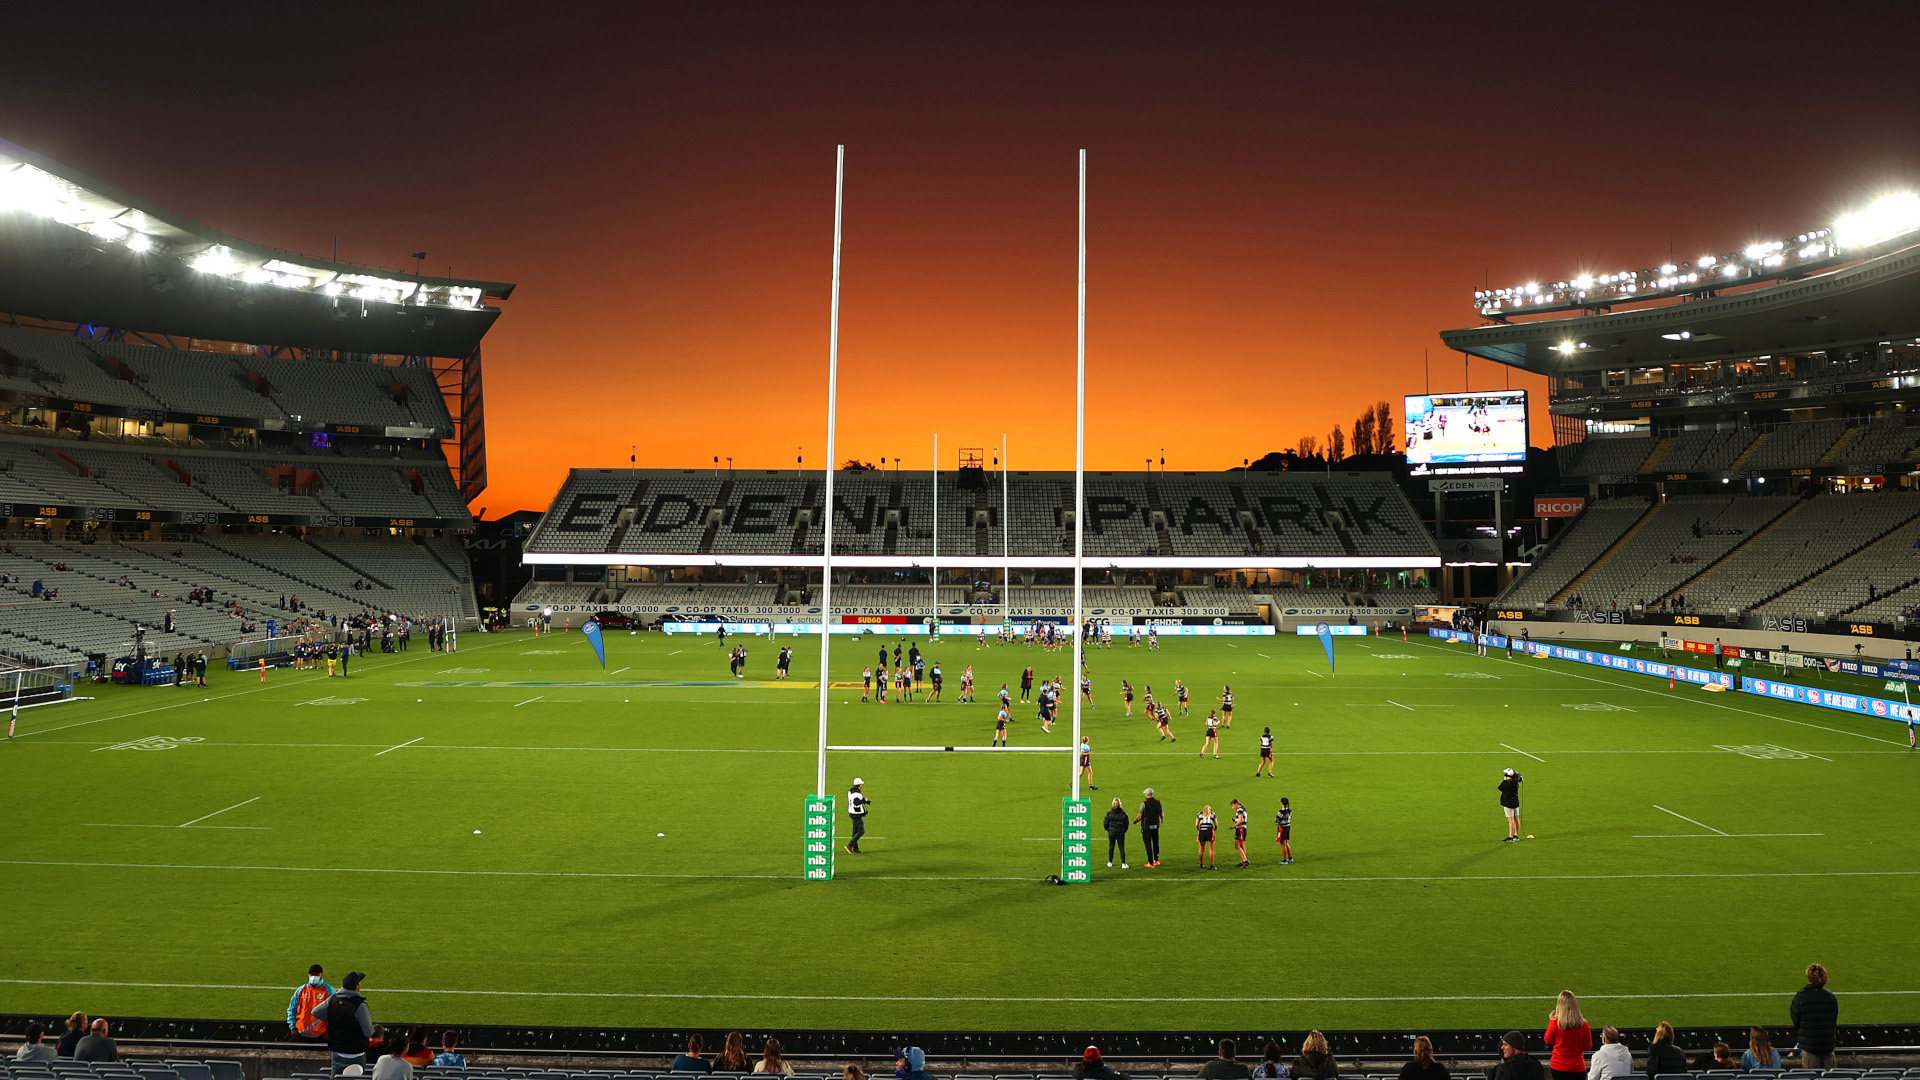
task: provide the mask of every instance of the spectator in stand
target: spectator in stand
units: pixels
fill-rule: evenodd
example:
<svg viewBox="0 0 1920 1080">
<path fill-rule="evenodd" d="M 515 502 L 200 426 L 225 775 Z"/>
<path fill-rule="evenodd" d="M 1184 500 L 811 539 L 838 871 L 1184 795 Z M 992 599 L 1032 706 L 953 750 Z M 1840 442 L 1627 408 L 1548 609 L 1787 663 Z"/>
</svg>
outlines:
<svg viewBox="0 0 1920 1080">
<path fill-rule="evenodd" d="M 1630 1076 L 1633 1072 L 1633 1062 L 1631 1050 L 1625 1045 L 1618 1029 L 1608 1024 L 1601 1032 L 1602 1046 L 1592 1055 L 1587 1075 L 1589 1080 L 1610 1080 Z"/>
<path fill-rule="evenodd" d="M 366 975 L 352 970 L 344 977 L 342 987 L 313 1009 L 315 1017 L 327 1024 L 327 1039 L 333 1071 L 337 1074 L 349 1065 L 364 1064 L 373 1030 L 368 1004 L 358 990 Z"/>
<path fill-rule="evenodd" d="M 1738 1060 L 1733 1056 L 1730 1046 L 1723 1041 L 1717 1041 L 1711 1051 L 1699 1059 L 1695 1065 L 1695 1071 L 1720 1071 L 1729 1070 L 1738 1071 Z"/>
<path fill-rule="evenodd" d="M 57 1056 L 61 1058 L 72 1058 L 78 1043 L 86 1034 L 90 1021 L 84 1012 L 75 1012 L 65 1021 L 65 1029 L 56 1045 Z"/>
<path fill-rule="evenodd" d="M 1516 1030 L 1507 1032 L 1502 1038 L 1501 1053 L 1502 1059 L 1489 1074 L 1490 1080 L 1546 1080 L 1546 1072 L 1537 1059 L 1526 1051 L 1524 1034 Z"/>
<path fill-rule="evenodd" d="M 762 1075 L 792 1077 L 795 1071 L 782 1057 L 782 1046 L 778 1039 L 769 1037 L 763 1046 L 763 1057 L 753 1066 L 753 1073 Z"/>
<path fill-rule="evenodd" d="M 925 1069 L 925 1054 L 921 1048 L 910 1046 L 902 1049 L 896 1056 L 894 1076 L 903 1080 L 931 1080 Z"/>
<path fill-rule="evenodd" d="M 726 1036 L 723 1050 L 716 1058 L 713 1064 L 713 1072 L 744 1073 L 748 1071 L 749 1067 L 744 1051 L 744 1037 L 739 1031 L 733 1031 Z"/>
<path fill-rule="evenodd" d="M 1449 1072 L 1446 1067 L 1437 1061 L 1434 1056 L 1432 1042 L 1426 1035 L 1416 1037 L 1413 1048 L 1413 1058 L 1403 1066 L 1400 1075 L 1400 1080 L 1449 1080 Z"/>
<path fill-rule="evenodd" d="M 1579 1008 L 1577 999 L 1571 991 L 1562 991 L 1558 996 L 1556 1006 L 1549 1016 L 1544 1035 L 1545 1044 L 1551 1051 L 1549 1066 L 1556 1080 L 1584 1080 L 1587 1069 L 1585 1056 L 1592 1044 L 1592 1033 Z"/>
<path fill-rule="evenodd" d="M 867 1080 L 867 1075 L 862 1067 L 856 1064 L 850 1064 L 845 1067 L 843 1074 L 843 1080 Z"/>
<path fill-rule="evenodd" d="M 1337 1062 L 1331 1054 L 1329 1045 L 1324 1034 L 1314 1029 L 1303 1040 L 1302 1051 L 1291 1070 L 1295 1078 L 1309 1078 L 1313 1080 L 1327 1080 L 1338 1075 Z"/>
<path fill-rule="evenodd" d="M 414 1067 L 403 1053 L 389 1053 L 379 1058 L 372 1071 L 372 1080 L 412 1080 Z"/>
<path fill-rule="evenodd" d="M 1670 1023 L 1662 1020 L 1657 1027 L 1646 1057 L 1645 1074 L 1650 1078 L 1666 1074 L 1682 1073 L 1688 1071 L 1685 1054 L 1675 1045 L 1675 1033 Z"/>
<path fill-rule="evenodd" d="M 1755 1026 L 1750 1028 L 1748 1049 L 1742 1054 L 1740 1066 L 1746 1072 L 1761 1072 L 1780 1071 L 1784 1068 L 1781 1056 L 1772 1046 L 1770 1036 L 1764 1027 Z"/>
<path fill-rule="evenodd" d="M 1283 1050 L 1278 1043 L 1270 1040 L 1265 1044 L 1261 1062 L 1253 1068 L 1253 1075 L 1260 1080 L 1283 1080 L 1290 1075 L 1288 1068 L 1282 1059 Z"/>
<path fill-rule="evenodd" d="M 424 1028 L 414 1027 L 409 1034 L 402 1055 L 411 1066 L 422 1067 L 432 1064 L 434 1053 L 427 1044 L 428 1036 Z"/>
<path fill-rule="evenodd" d="M 1827 989 L 1828 972 L 1821 964 L 1813 963 L 1806 970 L 1807 985 L 1797 992 L 1791 1002 L 1790 1015 L 1803 1068 L 1814 1069 L 1832 1068 L 1836 1066 L 1835 1049 L 1837 1032 L 1838 1004 L 1836 997 Z"/>
<path fill-rule="evenodd" d="M 1247 1066 L 1235 1060 L 1236 1048 L 1233 1039 L 1220 1039 L 1217 1044 L 1217 1056 L 1205 1064 L 1198 1073 L 1201 1080 L 1247 1080 L 1251 1074 Z"/>
<path fill-rule="evenodd" d="M 1125 1080 L 1124 1076 L 1104 1063 L 1102 1052 L 1096 1046 L 1088 1046 L 1083 1052 L 1082 1059 L 1072 1067 L 1071 1074 L 1074 1080 Z"/>
<path fill-rule="evenodd" d="M 58 1056 L 54 1045 L 44 1042 L 45 1027 L 38 1022 L 28 1024 L 25 1034 L 25 1040 L 16 1052 L 14 1060 L 23 1063 L 49 1063 L 55 1061 Z"/>
<path fill-rule="evenodd" d="M 677 1056 L 672 1063 L 671 1071 L 676 1072 L 706 1073 L 712 1071 L 714 1065 L 702 1056 L 704 1049 L 704 1037 L 696 1032 L 689 1036 L 685 1052 Z"/>
<path fill-rule="evenodd" d="M 436 1067 L 464 1068 L 468 1065 L 465 1056 L 458 1051 L 459 1043 L 459 1032 L 452 1030 L 442 1032 L 440 1051 L 432 1057 L 431 1064 Z"/>
<path fill-rule="evenodd" d="M 117 1045 L 110 1037 L 108 1021 L 104 1018 L 95 1018 L 92 1022 L 88 1034 L 78 1041 L 73 1059 L 77 1062 L 112 1062 L 118 1060 Z"/>
</svg>

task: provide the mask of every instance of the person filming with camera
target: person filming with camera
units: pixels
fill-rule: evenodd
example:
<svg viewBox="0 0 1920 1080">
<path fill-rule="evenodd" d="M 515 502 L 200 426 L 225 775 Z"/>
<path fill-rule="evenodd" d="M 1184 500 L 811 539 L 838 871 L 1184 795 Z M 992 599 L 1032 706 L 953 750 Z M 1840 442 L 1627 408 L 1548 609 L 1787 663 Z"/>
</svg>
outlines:
<svg viewBox="0 0 1920 1080">
<path fill-rule="evenodd" d="M 1500 802 L 1506 819 L 1508 834 L 1503 842 L 1513 842 L 1521 839 L 1520 798 L 1520 788 L 1524 778 L 1512 768 L 1506 768 L 1504 772 L 1504 777 L 1498 786 Z"/>
</svg>

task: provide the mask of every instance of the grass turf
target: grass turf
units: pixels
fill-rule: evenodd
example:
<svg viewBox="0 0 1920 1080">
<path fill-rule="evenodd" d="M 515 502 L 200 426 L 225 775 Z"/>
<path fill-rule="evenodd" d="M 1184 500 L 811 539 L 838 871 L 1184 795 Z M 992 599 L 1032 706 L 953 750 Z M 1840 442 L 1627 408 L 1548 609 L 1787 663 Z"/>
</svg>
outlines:
<svg viewBox="0 0 1920 1080">
<path fill-rule="evenodd" d="M 1340 642 L 1337 678 L 1312 639 L 1167 639 L 1164 649 L 1094 651 L 1096 810 L 1154 785 L 1169 808 L 1163 868 L 1122 872 L 1099 865 L 1092 885 L 1051 889 L 1040 882 L 1058 867 L 1059 800 L 1070 777 L 1065 723 L 1043 736 L 1029 708 L 1015 710 L 1014 745 L 1060 745 L 1057 754 L 833 753 L 830 790 L 861 774 L 875 802 L 865 856 L 840 855 L 833 884 L 800 881 L 800 806 L 814 779 L 816 641 L 795 640 L 794 685 L 769 683 L 775 646 L 755 638 L 749 680 L 730 680 L 713 639 L 611 633 L 604 675 L 579 634 L 468 636 L 460 654 L 364 658 L 345 681 L 313 673 L 215 674 L 208 690 L 96 688 L 97 700 L 23 712 L 20 738 L 0 748 L 0 1011 L 275 1018 L 309 963 L 366 970 L 375 1019 L 429 1022 L 864 1028 L 1410 1028 L 1534 1026 L 1562 987 L 1582 992 L 1597 1023 L 1780 1023 L 1807 961 L 1829 965 L 1849 1023 L 1904 1019 L 1920 991 L 1909 911 L 1920 871 L 1914 755 L 1899 725 L 1553 661 L 1473 657 L 1471 647 L 1390 638 Z M 1041 676 L 1066 673 L 1067 655 L 951 639 L 934 649 L 954 696 L 963 666 L 977 665 L 981 705 L 860 705 L 858 689 L 834 692 L 834 743 L 988 744 L 997 687 L 1030 661 Z M 1236 795 L 1251 807 L 1253 870 L 1234 870 L 1229 833 L 1216 872 L 1197 871 L 1191 822 L 1202 801 L 1222 812 Z M 1194 688 L 1195 711 L 1168 745 L 1119 706 L 1119 678 L 1169 697 L 1176 676 Z M 1234 685 L 1239 713 L 1220 760 L 1198 757 L 1202 716 L 1224 682 Z M 1527 774 L 1526 842 L 1506 845 L 1494 785 L 1509 764 Z M 1278 867 L 1271 818 L 1283 793 L 1295 806 L 1295 865 Z M 838 640 L 835 681 L 855 679 L 877 642 Z M 1252 778 L 1260 727 L 1279 736 L 1279 779 Z M 203 740 L 167 750 L 109 749 L 153 735 Z"/>
</svg>

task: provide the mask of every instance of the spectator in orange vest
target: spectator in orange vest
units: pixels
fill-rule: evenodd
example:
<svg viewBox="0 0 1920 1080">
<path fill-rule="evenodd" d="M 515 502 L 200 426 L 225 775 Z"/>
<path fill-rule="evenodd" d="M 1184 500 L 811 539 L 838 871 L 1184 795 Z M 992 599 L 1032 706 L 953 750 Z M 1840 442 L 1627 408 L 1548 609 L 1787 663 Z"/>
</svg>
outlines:
<svg viewBox="0 0 1920 1080">
<path fill-rule="evenodd" d="M 314 1008 L 331 996 L 335 989 L 323 980 L 323 967 L 314 963 L 309 970 L 307 981 L 295 990 L 290 1000 L 287 1013 L 287 1022 L 290 1030 L 297 1038 L 322 1039 L 326 1033 L 326 1022 L 313 1016 Z"/>
</svg>

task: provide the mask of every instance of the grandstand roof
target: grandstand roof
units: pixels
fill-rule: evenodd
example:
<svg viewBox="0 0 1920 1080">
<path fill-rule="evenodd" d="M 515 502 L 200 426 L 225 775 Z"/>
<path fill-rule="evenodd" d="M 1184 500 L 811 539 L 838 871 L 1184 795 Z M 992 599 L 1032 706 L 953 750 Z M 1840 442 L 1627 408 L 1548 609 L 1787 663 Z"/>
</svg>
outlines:
<svg viewBox="0 0 1920 1080">
<path fill-rule="evenodd" d="M 511 296 L 514 284 L 409 274 L 295 255 L 237 238 L 161 208 L 17 145 L 0 139 L 0 310 L 52 320 L 201 338 L 378 353 L 464 357 L 471 354 L 500 312 L 484 301 Z"/>
<path fill-rule="evenodd" d="M 1772 286 L 1669 305 L 1570 318 L 1496 324 L 1445 331 L 1441 337 L 1449 348 L 1547 376 L 1671 362 L 1694 362 L 1812 351 L 1920 335 L 1920 245 L 1912 245 L 1835 271 Z"/>
</svg>

